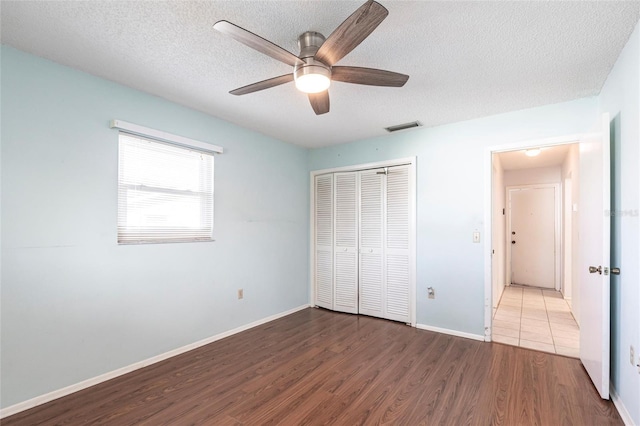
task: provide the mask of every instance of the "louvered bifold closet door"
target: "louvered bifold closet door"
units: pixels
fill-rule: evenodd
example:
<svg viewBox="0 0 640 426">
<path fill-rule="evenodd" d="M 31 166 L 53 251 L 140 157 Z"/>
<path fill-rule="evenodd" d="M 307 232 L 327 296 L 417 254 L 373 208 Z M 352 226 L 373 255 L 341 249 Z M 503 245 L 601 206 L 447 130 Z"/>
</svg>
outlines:
<svg viewBox="0 0 640 426">
<path fill-rule="evenodd" d="M 335 236 L 334 241 L 334 263 L 335 267 L 334 284 L 334 310 L 349 313 L 358 313 L 358 249 L 357 245 L 358 235 L 357 180 L 357 172 L 334 173 L 334 192 L 335 196 L 334 217 Z"/>
<path fill-rule="evenodd" d="M 360 221 L 359 238 L 359 313 L 379 317 L 384 317 L 385 296 L 384 285 L 385 280 L 384 273 L 383 239 L 384 235 L 383 229 L 384 221 L 385 191 L 384 192 L 385 176 L 382 169 L 359 172 L 360 201 L 359 217 Z"/>
<path fill-rule="evenodd" d="M 386 275 L 386 295 L 385 318 L 410 323 L 409 299 L 411 278 L 410 235 L 410 203 L 409 166 L 389 167 L 386 179 L 386 246 L 385 253 Z"/>
<path fill-rule="evenodd" d="M 315 226 L 315 269 L 314 273 L 315 283 L 315 305 L 329 309 L 333 309 L 333 279 L 334 275 L 333 252 L 333 175 L 326 175 L 316 176 L 315 181 L 315 210 L 314 214 Z"/>
</svg>

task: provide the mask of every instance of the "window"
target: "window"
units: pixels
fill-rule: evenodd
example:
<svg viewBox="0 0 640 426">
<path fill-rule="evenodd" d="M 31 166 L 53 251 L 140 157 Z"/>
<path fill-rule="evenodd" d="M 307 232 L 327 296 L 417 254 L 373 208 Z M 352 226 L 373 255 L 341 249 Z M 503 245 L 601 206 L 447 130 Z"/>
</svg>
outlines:
<svg viewBox="0 0 640 426">
<path fill-rule="evenodd" d="M 123 132 L 119 133 L 118 216 L 118 243 L 125 244 L 168 242 L 182 242 L 211 241 L 213 226 L 213 177 L 214 161 L 212 153 L 148 139 Z"/>
</svg>

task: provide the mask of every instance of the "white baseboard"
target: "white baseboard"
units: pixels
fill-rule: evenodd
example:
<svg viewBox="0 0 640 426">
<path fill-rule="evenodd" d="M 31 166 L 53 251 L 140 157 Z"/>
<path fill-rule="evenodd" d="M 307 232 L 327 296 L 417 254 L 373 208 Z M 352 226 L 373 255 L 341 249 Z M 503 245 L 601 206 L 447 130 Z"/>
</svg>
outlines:
<svg viewBox="0 0 640 426">
<path fill-rule="evenodd" d="M 0 419 L 10 416 L 84 389 L 153 364 L 192 350 L 216 341 L 249 329 L 280 318 L 310 307 L 310 305 L 307 304 L 276 314 L 193 343 L 184 346 L 155 356 L 129 365 L 80 382 L 33 398 L 13 405 L 0 410 Z"/>
<path fill-rule="evenodd" d="M 626 426 L 638 426 L 634 422 L 629 412 L 625 406 L 612 383 L 610 383 L 610 395 L 611 399 L 619 413 L 623 421 Z"/>
<path fill-rule="evenodd" d="M 442 328 L 421 324 L 416 324 L 416 328 L 445 334 L 481 341 L 485 341 L 485 336 L 448 329 Z"/>
</svg>

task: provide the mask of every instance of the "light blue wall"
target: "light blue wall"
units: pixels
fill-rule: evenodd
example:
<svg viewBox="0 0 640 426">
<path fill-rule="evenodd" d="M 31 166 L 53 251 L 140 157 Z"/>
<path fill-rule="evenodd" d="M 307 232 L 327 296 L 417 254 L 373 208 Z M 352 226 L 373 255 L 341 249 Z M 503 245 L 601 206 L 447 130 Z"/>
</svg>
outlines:
<svg viewBox="0 0 640 426">
<path fill-rule="evenodd" d="M 640 346 L 640 292 L 639 288 L 640 276 L 640 217 L 636 214 L 640 208 L 640 63 L 640 23 L 636 28 L 607 79 L 600 94 L 600 108 L 602 112 L 609 112 L 611 116 L 612 170 L 613 174 L 612 193 L 614 204 L 611 209 L 622 214 L 612 217 L 612 266 L 621 267 L 621 276 L 611 276 L 611 316 L 612 322 L 611 345 L 611 378 L 613 385 L 636 424 L 640 424 L 640 375 L 636 366 L 629 361 L 629 346 L 634 345 L 636 354 L 636 364 Z"/>
<path fill-rule="evenodd" d="M 588 98 L 432 128 L 414 130 L 309 152 L 172 103 L 3 46 L 2 51 L 1 86 L 2 284 L 1 327 L 2 408 L 308 302 L 308 171 L 413 156 L 417 156 L 417 261 L 417 323 L 483 335 L 483 245 L 470 242 L 473 230 L 484 230 L 483 156 L 487 146 L 588 131 L 597 123 L 599 109 L 607 110 L 620 121 L 617 142 L 623 153 L 616 166 L 622 177 L 619 189 L 623 208 L 638 209 L 638 170 L 639 37 L 637 28 L 598 98 Z M 106 125 L 113 117 L 224 146 L 226 153 L 216 158 L 216 243 L 121 246 L 116 245 L 117 133 Z M 628 290 L 613 294 L 613 383 L 638 423 L 638 375 L 628 375 L 628 343 L 633 342 L 639 352 L 638 307 L 638 217 L 622 221 L 623 268 Z M 436 288 L 436 300 L 425 297 L 428 285 Z M 236 301 L 236 288 L 245 289 L 245 300 Z"/>
<path fill-rule="evenodd" d="M 308 303 L 308 151 L 264 136 L 164 100 L 3 46 L 1 75 L 2 205 L 1 406 L 5 407 L 298 306 Z M 215 242 L 205 243 L 120 246 L 116 243 L 117 131 L 108 128 L 108 121 L 115 118 L 224 146 L 226 152 L 215 159 Z M 245 300 L 236 300 L 236 289 L 244 288 Z"/>
<path fill-rule="evenodd" d="M 514 112 L 432 128 L 411 130 L 401 133 L 310 151 L 310 169 L 316 170 L 413 156 L 417 158 L 417 323 L 480 335 L 484 335 L 484 245 L 471 243 L 473 230 L 483 231 L 484 203 L 484 156 L 487 147 L 518 141 L 544 138 L 589 131 L 597 121 L 597 97 Z M 432 300 L 427 299 L 427 289 L 430 285 L 435 288 L 436 298 Z"/>
</svg>

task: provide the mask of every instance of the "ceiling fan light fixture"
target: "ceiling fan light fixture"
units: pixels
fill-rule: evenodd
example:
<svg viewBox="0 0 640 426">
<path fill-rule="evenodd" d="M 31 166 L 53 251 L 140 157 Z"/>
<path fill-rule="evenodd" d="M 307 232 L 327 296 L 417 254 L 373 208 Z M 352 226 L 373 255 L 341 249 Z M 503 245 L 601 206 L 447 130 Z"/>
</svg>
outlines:
<svg viewBox="0 0 640 426">
<path fill-rule="evenodd" d="M 306 66 L 296 69 L 294 73 L 295 83 L 297 89 L 305 93 L 319 93 L 328 89 L 330 85 L 330 71 L 324 67 L 312 65 L 313 66 Z"/>
<path fill-rule="evenodd" d="M 307 94 L 310 103 L 316 115 L 328 113 L 330 109 L 330 102 L 328 89 L 332 79 L 345 83 L 384 87 L 403 87 L 410 76 L 394 72 L 372 68 L 345 66 L 333 66 L 352 51 L 376 29 L 388 15 L 388 10 L 375 0 L 367 0 L 332 32 L 328 38 L 315 31 L 307 31 L 298 37 L 299 56 L 294 54 L 262 37 L 225 20 L 214 23 L 214 29 L 263 54 L 293 67 L 293 72 L 264 80 L 238 88 L 229 92 L 233 95 L 243 95 L 278 86 L 294 80 L 297 89 Z"/>
<path fill-rule="evenodd" d="M 540 148 L 536 148 L 532 149 L 529 149 L 525 150 L 525 155 L 526 155 L 530 157 L 534 157 L 540 154 L 541 150 Z"/>
</svg>

